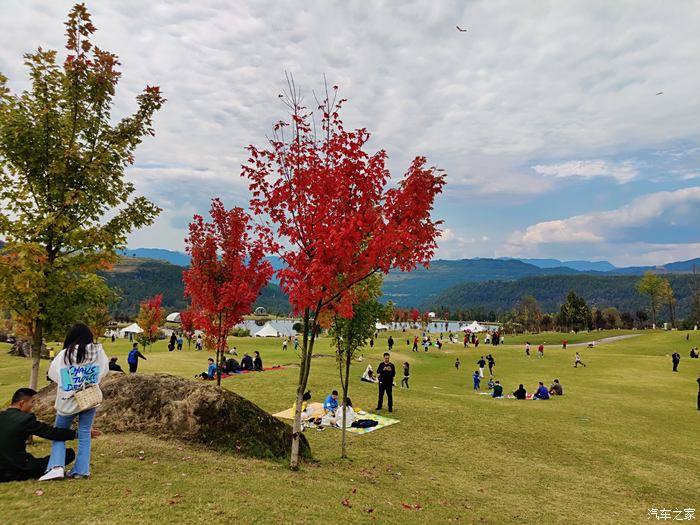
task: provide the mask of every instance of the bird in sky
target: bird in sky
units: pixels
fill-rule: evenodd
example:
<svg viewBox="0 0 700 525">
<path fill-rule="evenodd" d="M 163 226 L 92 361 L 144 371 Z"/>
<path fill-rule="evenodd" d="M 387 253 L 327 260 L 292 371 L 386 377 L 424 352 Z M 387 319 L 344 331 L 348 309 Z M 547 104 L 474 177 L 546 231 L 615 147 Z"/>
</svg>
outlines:
<svg viewBox="0 0 700 525">
<path fill-rule="evenodd" d="M 657 92 L 655 96 L 662 95 L 663 93 L 663 91 L 659 91 L 661 92 Z"/>
<path fill-rule="evenodd" d="M 467 29 L 463 29 L 459 26 L 457 24 L 456 29 L 457 27 L 458 31 L 463 32 L 467 32 Z"/>
</svg>

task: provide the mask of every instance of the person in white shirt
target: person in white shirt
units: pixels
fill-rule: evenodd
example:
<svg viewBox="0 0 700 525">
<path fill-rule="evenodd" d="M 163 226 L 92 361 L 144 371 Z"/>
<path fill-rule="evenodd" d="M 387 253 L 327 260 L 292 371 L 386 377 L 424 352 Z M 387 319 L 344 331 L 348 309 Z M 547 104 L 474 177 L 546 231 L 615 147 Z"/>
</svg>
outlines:
<svg viewBox="0 0 700 525">
<path fill-rule="evenodd" d="M 109 371 L 109 360 L 101 344 L 94 343 L 93 334 L 85 324 L 77 324 L 69 332 L 64 343 L 63 350 L 52 360 L 47 376 L 57 385 L 55 406 L 57 414 L 55 424 L 56 428 L 70 428 L 73 419 L 78 415 L 78 451 L 75 464 L 67 477 L 78 478 L 87 478 L 90 474 L 91 428 L 97 408 L 92 408 L 81 412 L 73 393 L 87 385 L 99 385 L 102 379 Z M 65 442 L 53 441 L 52 450 L 45 475 L 41 477 L 40 481 L 63 479 L 65 475 L 65 461 L 66 451 Z"/>
<path fill-rule="evenodd" d="M 347 406 L 344 404 L 339 407 L 336 412 L 335 419 L 335 424 L 338 428 L 342 428 L 343 422 L 343 415 L 345 412 L 345 417 L 346 419 L 345 424 L 347 428 L 351 427 L 353 422 L 357 419 L 356 414 L 353 409 L 351 400 L 347 397 Z"/>
</svg>

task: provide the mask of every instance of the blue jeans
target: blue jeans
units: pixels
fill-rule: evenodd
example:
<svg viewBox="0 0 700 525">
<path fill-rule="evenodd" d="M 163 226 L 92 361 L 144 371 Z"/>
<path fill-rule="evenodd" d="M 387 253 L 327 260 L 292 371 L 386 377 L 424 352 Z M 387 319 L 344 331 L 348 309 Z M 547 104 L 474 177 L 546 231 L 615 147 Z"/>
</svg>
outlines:
<svg viewBox="0 0 700 525">
<path fill-rule="evenodd" d="M 91 430 L 95 415 L 96 409 L 94 408 L 77 414 L 69 415 L 56 414 L 55 426 L 58 428 L 69 428 L 74 418 L 78 416 L 78 450 L 74 467 L 67 475 L 79 474 L 87 477 L 90 473 Z M 53 441 L 52 448 L 47 468 L 47 471 L 56 466 L 65 467 L 66 445 L 64 441 Z"/>
</svg>

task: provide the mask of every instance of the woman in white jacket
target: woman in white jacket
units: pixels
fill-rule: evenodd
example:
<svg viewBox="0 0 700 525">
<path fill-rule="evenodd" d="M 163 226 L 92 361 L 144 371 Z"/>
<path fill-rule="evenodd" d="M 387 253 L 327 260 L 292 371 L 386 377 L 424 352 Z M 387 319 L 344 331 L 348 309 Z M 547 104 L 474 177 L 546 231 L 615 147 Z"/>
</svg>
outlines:
<svg viewBox="0 0 700 525">
<path fill-rule="evenodd" d="M 96 409 L 94 408 L 80 412 L 73 393 L 84 385 L 98 384 L 109 371 L 109 362 L 102 345 L 93 343 L 93 336 L 89 328 L 83 324 L 77 324 L 69 332 L 64 343 L 63 350 L 53 359 L 47 375 L 57 386 L 55 406 L 57 412 L 55 424 L 56 428 L 69 428 L 76 415 L 78 416 L 78 451 L 75 464 L 68 476 L 77 479 L 90 477 L 90 461 L 91 437 L 99 435 L 98 431 L 91 431 Z M 46 474 L 39 479 L 43 481 L 65 478 L 65 442 L 54 441 Z"/>
</svg>

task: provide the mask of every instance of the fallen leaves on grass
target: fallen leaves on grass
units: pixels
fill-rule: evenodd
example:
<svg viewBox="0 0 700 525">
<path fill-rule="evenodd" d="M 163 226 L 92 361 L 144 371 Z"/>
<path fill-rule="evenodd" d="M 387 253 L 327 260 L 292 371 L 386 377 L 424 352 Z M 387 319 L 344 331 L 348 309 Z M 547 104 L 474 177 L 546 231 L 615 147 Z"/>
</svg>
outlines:
<svg viewBox="0 0 700 525">
<path fill-rule="evenodd" d="M 341 502 L 342 505 L 348 508 L 351 508 L 352 506 L 351 502 L 346 498 L 347 499 L 343 499 Z"/>
<path fill-rule="evenodd" d="M 422 510 L 423 507 L 419 504 L 402 503 L 403 508 L 409 510 Z"/>
<path fill-rule="evenodd" d="M 41 489 L 38 489 L 33 493 L 37 496 L 43 496 L 45 492 Z"/>
</svg>

